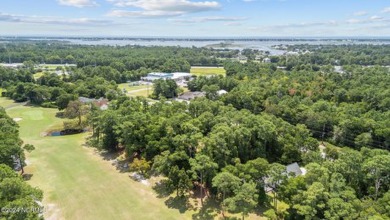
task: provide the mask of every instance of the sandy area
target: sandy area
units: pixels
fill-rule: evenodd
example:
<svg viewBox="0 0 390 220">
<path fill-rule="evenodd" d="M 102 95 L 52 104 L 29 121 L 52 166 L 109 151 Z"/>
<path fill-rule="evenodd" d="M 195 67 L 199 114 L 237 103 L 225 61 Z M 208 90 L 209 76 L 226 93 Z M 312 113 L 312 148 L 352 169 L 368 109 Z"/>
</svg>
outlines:
<svg viewBox="0 0 390 220">
<path fill-rule="evenodd" d="M 14 121 L 17 122 L 21 121 L 23 119 L 21 118 L 13 118 Z"/>
</svg>

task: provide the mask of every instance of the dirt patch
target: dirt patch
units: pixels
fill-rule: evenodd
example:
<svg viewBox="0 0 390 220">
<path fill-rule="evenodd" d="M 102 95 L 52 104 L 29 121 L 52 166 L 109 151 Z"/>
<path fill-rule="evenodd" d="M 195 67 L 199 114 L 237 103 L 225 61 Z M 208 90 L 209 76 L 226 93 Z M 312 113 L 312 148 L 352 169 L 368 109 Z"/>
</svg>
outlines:
<svg viewBox="0 0 390 220">
<path fill-rule="evenodd" d="M 146 179 L 141 175 L 137 173 L 133 172 L 134 173 L 130 173 L 129 176 L 131 178 L 134 180 L 139 182 L 147 186 L 151 185 L 150 184 L 148 180 Z"/>
<path fill-rule="evenodd" d="M 51 203 L 46 205 L 44 215 L 46 220 L 57 220 L 64 219 L 60 217 L 60 210 L 57 206 L 57 205 Z"/>
<path fill-rule="evenodd" d="M 48 132 L 41 132 L 40 135 L 42 137 L 48 136 Z"/>
</svg>

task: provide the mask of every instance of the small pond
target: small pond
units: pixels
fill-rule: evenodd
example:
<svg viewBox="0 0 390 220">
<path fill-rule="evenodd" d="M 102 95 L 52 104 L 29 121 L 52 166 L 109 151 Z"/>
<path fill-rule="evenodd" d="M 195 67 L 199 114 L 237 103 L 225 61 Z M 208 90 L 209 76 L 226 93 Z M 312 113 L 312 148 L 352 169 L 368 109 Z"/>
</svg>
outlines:
<svg viewBox="0 0 390 220">
<path fill-rule="evenodd" d="M 54 131 L 48 134 L 50 135 L 47 136 L 59 136 L 70 135 L 82 133 L 87 131 L 87 129 L 84 129 L 80 130 L 66 130 L 58 131 Z"/>
<path fill-rule="evenodd" d="M 53 132 L 52 131 L 51 136 L 62 136 L 63 134 L 59 131 L 55 131 L 57 132 Z"/>
</svg>

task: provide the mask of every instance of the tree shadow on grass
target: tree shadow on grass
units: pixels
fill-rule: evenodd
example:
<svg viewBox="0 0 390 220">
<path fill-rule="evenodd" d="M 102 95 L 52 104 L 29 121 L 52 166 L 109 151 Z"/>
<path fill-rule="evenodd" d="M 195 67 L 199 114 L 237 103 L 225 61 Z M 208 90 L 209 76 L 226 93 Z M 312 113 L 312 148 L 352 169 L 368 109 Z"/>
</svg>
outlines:
<svg viewBox="0 0 390 220">
<path fill-rule="evenodd" d="M 217 215 L 218 207 L 219 207 L 215 200 L 211 199 L 206 199 L 203 203 L 203 205 L 198 212 L 192 215 L 192 219 L 197 220 L 211 220 L 215 219 Z"/>
<path fill-rule="evenodd" d="M 157 193 L 157 197 L 159 198 L 163 198 L 167 197 L 171 195 L 172 191 L 168 186 L 168 180 L 161 180 L 152 187 L 155 192 Z"/>
<path fill-rule="evenodd" d="M 169 197 L 169 199 L 165 201 L 165 205 L 166 204 L 168 208 L 175 209 L 176 209 L 181 213 L 183 213 L 187 211 L 192 208 L 191 204 L 188 202 L 188 198 L 184 196 L 177 196 L 175 197 Z"/>
<path fill-rule="evenodd" d="M 58 112 L 54 115 L 58 118 L 64 119 L 65 117 L 64 112 L 60 111 L 62 112 Z"/>
<path fill-rule="evenodd" d="M 101 157 L 105 160 L 109 161 L 114 160 L 118 157 L 118 153 L 117 152 L 101 151 L 99 153 Z"/>
<path fill-rule="evenodd" d="M 22 175 L 22 178 L 26 181 L 30 180 L 32 178 L 33 174 L 28 174 L 26 173 Z"/>
</svg>

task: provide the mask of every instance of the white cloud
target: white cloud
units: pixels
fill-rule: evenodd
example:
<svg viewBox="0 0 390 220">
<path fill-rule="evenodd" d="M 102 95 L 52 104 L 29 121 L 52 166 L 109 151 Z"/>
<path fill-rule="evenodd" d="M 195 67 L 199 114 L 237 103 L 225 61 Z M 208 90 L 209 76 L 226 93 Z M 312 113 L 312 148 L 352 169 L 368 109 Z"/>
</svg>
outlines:
<svg viewBox="0 0 390 220">
<path fill-rule="evenodd" d="M 17 16 L 9 14 L 5 14 L 0 12 L 0 22 L 19 22 L 21 21 L 20 18 L 17 17 Z"/>
<path fill-rule="evenodd" d="M 282 25 L 276 25 L 272 27 L 283 28 L 299 28 L 310 27 L 327 26 L 337 26 L 339 22 L 331 20 L 330 21 L 318 22 L 308 22 L 298 23 Z"/>
<path fill-rule="evenodd" d="M 238 27 L 236 26 L 240 26 L 243 24 L 240 22 L 225 22 L 224 25 L 227 26 L 233 26 Z"/>
<path fill-rule="evenodd" d="M 356 19 L 350 19 L 346 21 L 346 23 L 351 24 L 358 24 L 364 22 L 362 20 Z"/>
<path fill-rule="evenodd" d="M 390 13 L 390 7 L 386 7 L 388 8 L 385 8 L 380 12 L 385 13 Z"/>
<path fill-rule="evenodd" d="M 352 14 L 355 16 L 364 16 L 368 14 L 368 12 L 366 11 L 358 11 Z"/>
<path fill-rule="evenodd" d="M 346 20 L 345 24 L 377 24 L 385 22 L 389 22 L 390 20 L 390 19 L 385 19 L 384 17 L 380 17 L 380 16 L 375 15 L 368 18 L 362 19 L 352 19 Z"/>
<path fill-rule="evenodd" d="M 64 25 L 68 25 L 72 26 L 76 25 L 81 26 L 101 26 L 110 25 L 114 24 L 114 22 L 109 20 L 93 19 L 85 18 L 78 18 L 66 19 L 62 17 L 55 17 L 35 16 L 17 15 L 2 13 L 0 11 L 0 22 L 22 23 L 27 24 L 43 24 Z"/>
<path fill-rule="evenodd" d="M 133 7 L 138 8 L 143 10 L 114 10 L 108 13 L 108 16 L 125 17 L 153 17 L 172 16 L 176 16 L 191 13 L 203 12 L 204 11 L 218 10 L 222 7 L 218 2 L 214 1 L 202 1 L 176 0 L 163 0 L 165 1 L 157 0 L 106 0 L 112 3 L 118 7 Z"/>
<path fill-rule="evenodd" d="M 169 17 L 182 15 L 182 13 L 180 12 L 176 12 L 156 11 L 135 11 L 117 10 L 113 10 L 108 13 L 107 12 L 107 16 L 112 17 L 129 17 L 146 18 L 150 18 Z"/>
<path fill-rule="evenodd" d="M 234 17 L 216 16 L 211 16 L 207 17 L 198 17 L 186 19 L 172 19 L 170 20 L 176 23 L 196 23 L 213 22 L 235 22 L 244 20 L 247 18 L 241 17 Z"/>
<path fill-rule="evenodd" d="M 92 0 L 56 0 L 58 1 L 60 5 L 70 6 L 77 7 L 81 8 L 86 7 L 98 6 L 97 2 Z"/>
<path fill-rule="evenodd" d="M 263 34 L 287 36 L 300 35 L 304 35 L 313 36 L 320 33 L 326 34 L 327 36 L 334 35 L 369 35 L 374 32 L 377 35 L 388 35 L 390 26 L 390 19 L 376 15 L 374 15 L 370 17 L 366 17 L 359 19 L 353 18 L 348 20 L 342 21 L 332 21 L 300 23 L 285 24 L 254 27 L 250 27 L 249 31 L 253 31 L 258 32 Z"/>
<path fill-rule="evenodd" d="M 379 21 L 383 20 L 383 17 L 382 17 L 375 15 L 373 16 L 371 16 L 370 19 L 372 21 Z"/>
</svg>

